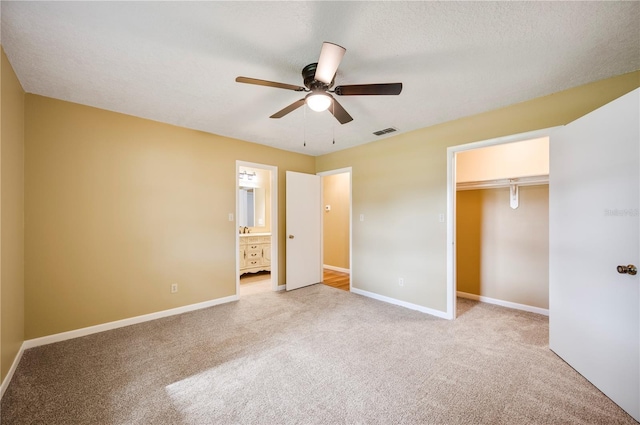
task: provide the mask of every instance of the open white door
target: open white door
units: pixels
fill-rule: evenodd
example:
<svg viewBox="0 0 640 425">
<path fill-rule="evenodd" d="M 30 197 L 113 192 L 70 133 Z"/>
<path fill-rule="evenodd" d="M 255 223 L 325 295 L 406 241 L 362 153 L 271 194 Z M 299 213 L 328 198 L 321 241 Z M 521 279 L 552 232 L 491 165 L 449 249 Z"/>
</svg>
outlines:
<svg viewBox="0 0 640 425">
<path fill-rule="evenodd" d="M 640 182 L 640 90 L 636 90 L 569 124 L 552 135 L 550 141 L 550 279 L 549 286 L 550 322 L 550 348 L 634 418 L 640 422 L 640 275 L 618 273 L 617 265 L 640 265 L 639 214 Z"/>
<path fill-rule="evenodd" d="M 286 290 L 291 290 L 318 283 L 322 281 L 321 247 L 321 215 L 322 211 L 321 200 L 321 176 L 286 171 L 286 231 L 287 236 L 286 255 Z"/>
</svg>

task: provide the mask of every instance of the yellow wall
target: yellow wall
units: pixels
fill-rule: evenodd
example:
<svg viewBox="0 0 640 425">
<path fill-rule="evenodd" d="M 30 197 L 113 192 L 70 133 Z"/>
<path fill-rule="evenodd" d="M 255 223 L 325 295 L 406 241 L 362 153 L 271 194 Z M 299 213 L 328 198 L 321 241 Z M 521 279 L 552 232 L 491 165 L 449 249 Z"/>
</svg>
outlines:
<svg viewBox="0 0 640 425">
<path fill-rule="evenodd" d="M 456 182 L 471 182 L 530 176 L 549 175 L 549 137 L 544 137 L 536 139 L 469 150 L 457 153 L 456 158 Z"/>
<path fill-rule="evenodd" d="M 323 212 L 323 264 L 349 270 L 349 185 L 349 173 L 322 176 L 323 194 L 323 208 L 329 204 L 332 210 Z"/>
<path fill-rule="evenodd" d="M 365 214 L 365 221 L 353 220 L 352 283 L 353 287 L 441 311 L 446 311 L 446 224 L 438 222 L 438 214 L 446 214 L 447 178 L 447 147 L 566 124 L 640 86 L 640 71 L 589 84 L 504 108 L 387 138 L 376 142 L 317 157 L 316 168 L 318 172 L 352 166 L 352 187 L 353 217 Z M 404 286 L 398 286 L 398 277 L 404 277 Z"/>
<path fill-rule="evenodd" d="M 463 292 L 541 308 L 548 309 L 549 261 L 549 185 L 519 186 L 519 207 L 514 210 L 509 207 L 509 188 L 457 191 L 457 239 L 456 243 L 457 265 L 457 290 Z"/>
<path fill-rule="evenodd" d="M 24 340 L 24 163 L 24 108 L 25 94 L 3 50 L 1 54 L 1 100 L 0 163 L 0 235 L 0 320 L 1 324 L 0 339 L 0 381 L 4 380 Z"/>
<path fill-rule="evenodd" d="M 314 173 L 315 158 L 58 100 L 28 94 L 26 98 L 25 247 L 26 338 L 33 338 L 214 299 L 235 294 L 235 244 L 236 224 L 228 220 L 228 214 L 236 211 L 236 160 L 279 166 L 279 229 L 285 229 L 285 170 Z M 284 232 L 279 233 L 279 268 L 285 270 Z M 179 293 L 170 295 L 170 283 L 179 283 Z M 279 284 L 285 283 L 281 272 Z"/>
</svg>

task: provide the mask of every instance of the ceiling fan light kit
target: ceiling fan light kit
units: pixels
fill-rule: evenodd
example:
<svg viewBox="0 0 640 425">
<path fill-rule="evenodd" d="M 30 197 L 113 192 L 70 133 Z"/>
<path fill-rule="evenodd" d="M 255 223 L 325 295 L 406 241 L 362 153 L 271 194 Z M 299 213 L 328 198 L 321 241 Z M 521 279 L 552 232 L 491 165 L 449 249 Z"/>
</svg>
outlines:
<svg viewBox="0 0 640 425">
<path fill-rule="evenodd" d="M 331 104 L 332 100 L 329 96 L 324 93 L 320 93 L 312 92 L 306 96 L 305 100 L 310 109 L 317 112 L 321 112 L 327 110 Z"/>
<path fill-rule="evenodd" d="M 338 86 L 332 90 L 337 69 L 347 49 L 333 43 L 324 41 L 318 62 L 307 65 L 302 70 L 304 87 L 300 86 L 245 77 L 237 77 L 235 82 L 265 86 L 309 93 L 305 98 L 298 100 L 269 117 L 279 119 L 306 104 L 314 111 L 321 112 L 328 109 L 342 125 L 354 120 L 341 105 L 330 93 L 342 96 L 365 95 L 399 95 L 402 90 L 402 83 L 368 84 Z"/>
</svg>

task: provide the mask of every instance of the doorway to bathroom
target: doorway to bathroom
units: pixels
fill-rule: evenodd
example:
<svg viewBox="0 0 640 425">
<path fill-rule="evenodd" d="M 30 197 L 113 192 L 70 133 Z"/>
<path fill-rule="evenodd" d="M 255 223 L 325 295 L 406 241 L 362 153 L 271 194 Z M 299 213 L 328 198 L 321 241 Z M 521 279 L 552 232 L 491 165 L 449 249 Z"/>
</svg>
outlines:
<svg viewBox="0 0 640 425">
<path fill-rule="evenodd" d="M 236 161 L 236 253 L 236 294 L 241 297 L 266 292 L 278 290 L 277 245 L 277 167 L 267 165 L 240 161 Z"/>
</svg>

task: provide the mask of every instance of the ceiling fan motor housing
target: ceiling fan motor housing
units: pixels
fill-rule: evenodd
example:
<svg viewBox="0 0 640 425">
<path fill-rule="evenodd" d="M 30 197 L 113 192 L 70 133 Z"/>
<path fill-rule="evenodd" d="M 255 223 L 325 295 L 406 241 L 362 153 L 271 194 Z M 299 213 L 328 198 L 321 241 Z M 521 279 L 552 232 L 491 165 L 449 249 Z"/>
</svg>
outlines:
<svg viewBox="0 0 640 425">
<path fill-rule="evenodd" d="M 306 66 L 302 69 L 302 75 L 304 82 L 305 87 L 312 91 L 325 91 L 332 87 L 334 83 L 333 79 L 329 85 L 315 79 L 315 76 L 318 63 L 313 63 Z"/>
</svg>

